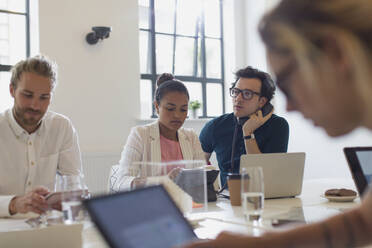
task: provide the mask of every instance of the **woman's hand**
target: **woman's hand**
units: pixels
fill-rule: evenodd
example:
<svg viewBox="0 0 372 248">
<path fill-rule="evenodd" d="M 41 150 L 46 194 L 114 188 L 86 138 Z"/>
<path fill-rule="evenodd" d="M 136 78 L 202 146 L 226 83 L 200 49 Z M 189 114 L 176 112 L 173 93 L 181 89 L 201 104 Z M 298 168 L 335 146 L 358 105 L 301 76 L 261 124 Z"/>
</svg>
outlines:
<svg viewBox="0 0 372 248">
<path fill-rule="evenodd" d="M 182 169 L 183 168 L 176 167 L 178 168 L 174 168 L 168 173 L 168 177 L 172 180 L 174 181 L 177 176 L 178 176 Z"/>
<path fill-rule="evenodd" d="M 131 183 L 131 189 L 141 188 L 145 186 L 146 184 L 146 178 L 135 178 Z"/>
</svg>

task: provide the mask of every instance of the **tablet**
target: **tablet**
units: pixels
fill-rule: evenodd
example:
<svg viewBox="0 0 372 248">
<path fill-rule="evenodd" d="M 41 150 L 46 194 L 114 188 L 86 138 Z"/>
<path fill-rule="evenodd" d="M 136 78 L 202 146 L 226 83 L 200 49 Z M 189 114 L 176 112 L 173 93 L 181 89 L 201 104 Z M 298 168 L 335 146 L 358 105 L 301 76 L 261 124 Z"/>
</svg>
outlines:
<svg viewBox="0 0 372 248">
<path fill-rule="evenodd" d="M 372 180 L 372 147 L 347 147 L 343 149 L 346 157 L 348 164 L 350 170 L 355 184 L 360 196 L 362 195 Z"/>
<path fill-rule="evenodd" d="M 189 169 L 182 169 L 175 179 L 175 183 L 193 198 L 193 201 L 197 203 L 204 203 L 205 197 L 207 197 L 208 202 L 213 200 L 208 200 L 213 197 L 213 193 L 215 194 L 213 185 L 219 173 L 219 170 L 211 170 Z M 207 191 L 207 195 L 203 194 Z"/>
<path fill-rule="evenodd" d="M 163 186 L 151 186 L 149 187 L 93 198 L 83 202 L 89 213 L 93 222 L 94 222 L 111 248 L 168 248 L 181 246 L 197 238 L 191 226 L 177 207 Z"/>
</svg>

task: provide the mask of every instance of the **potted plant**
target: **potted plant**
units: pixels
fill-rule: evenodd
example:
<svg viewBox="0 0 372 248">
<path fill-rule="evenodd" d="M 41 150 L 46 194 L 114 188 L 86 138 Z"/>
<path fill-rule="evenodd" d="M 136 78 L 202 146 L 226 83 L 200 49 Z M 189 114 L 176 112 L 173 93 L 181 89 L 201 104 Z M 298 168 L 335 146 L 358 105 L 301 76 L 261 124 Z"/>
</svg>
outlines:
<svg viewBox="0 0 372 248">
<path fill-rule="evenodd" d="M 192 100 L 194 101 L 190 101 L 189 105 L 191 110 L 192 110 L 192 117 L 193 119 L 197 119 L 198 117 L 197 112 L 198 114 L 198 110 L 201 106 L 201 103 L 197 100 Z"/>
</svg>

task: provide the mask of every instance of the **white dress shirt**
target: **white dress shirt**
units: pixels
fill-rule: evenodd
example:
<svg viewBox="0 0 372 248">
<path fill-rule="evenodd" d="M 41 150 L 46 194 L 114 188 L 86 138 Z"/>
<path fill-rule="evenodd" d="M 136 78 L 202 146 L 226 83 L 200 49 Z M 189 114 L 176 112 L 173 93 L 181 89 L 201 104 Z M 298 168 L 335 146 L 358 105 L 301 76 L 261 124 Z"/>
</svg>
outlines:
<svg viewBox="0 0 372 248">
<path fill-rule="evenodd" d="M 0 216 L 9 216 L 9 204 L 11 199 L 16 195 L 23 195 L 31 191 L 38 186 L 44 186 L 53 191 L 57 171 L 61 174 L 72 174 L 77 175 L 82 174 L 82 166 L 77 134 L 70 120 L 62 115 L 49 111 L 45 114 L 39 127 L 36 131 L 30 134 L 26 131 L 16 122 L 11 109 L 0 114 Z"/>
<path fill-rule="evenodd" d="M 159 124 L 156 120 L 156 122 L 143 126 L 139 126 L 132 128 L 127 140 L 126 144 L 123 149 L 119 163 L 120 165 L 118 170 L 111 176 L 115 179 L 111 187 L 114 192 L 130 188 L 131 183 L 134 177 L 130 176 L 130 171 L 133 166 L 133 162 L 138 162 L 142 161 L 151 162 L 161 162 L 161 152 L 160 137 Z M 181 128 L 177 131 L 182 154 L 184 160 L 205 160 L 204 152 L 202 150 L 197 134 L 191 129 Z"/>
</svg>

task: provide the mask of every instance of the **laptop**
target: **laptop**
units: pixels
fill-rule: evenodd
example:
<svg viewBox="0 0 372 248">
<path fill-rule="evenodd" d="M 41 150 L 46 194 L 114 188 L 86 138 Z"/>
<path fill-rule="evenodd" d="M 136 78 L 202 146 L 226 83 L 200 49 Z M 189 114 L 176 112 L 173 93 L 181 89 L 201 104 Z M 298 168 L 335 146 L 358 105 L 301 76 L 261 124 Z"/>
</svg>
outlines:
<svg viewBox="0 0 372 248">
<path fill-rule="evenodd" d="M 130 191 L 98 197 L 84 201 L 84 204 L 90 215 L 92 220 L 96 225 L 109 245 L 114 248 L 145 248 L 149 247 L 158 248 L 168 248 L 181 245 L 196 239 L 197 238 L 192 228 L 166 191 L 162 186 L 158 185 Z"/>
<path fill-rule="evenodd" d="M 266 198 L 293 197 L 300 194 L 301 195 L 305 161 L 305 152 L 299 152 L 297 153 L 276 153 L 254 154 L 241 155 L 240 168 L 241 172 L 243 168 L 256 167 L 262 167 L 264 179 L 264 192 Z"/>
<path fill-rule="evenodd" d="M 358 191 L 359 195 L 362 196 L 364 192 L 372 180 L 372 147 L 347 147 L 343 149 L 349 166 L 349 168 Z"/>
</svg>

